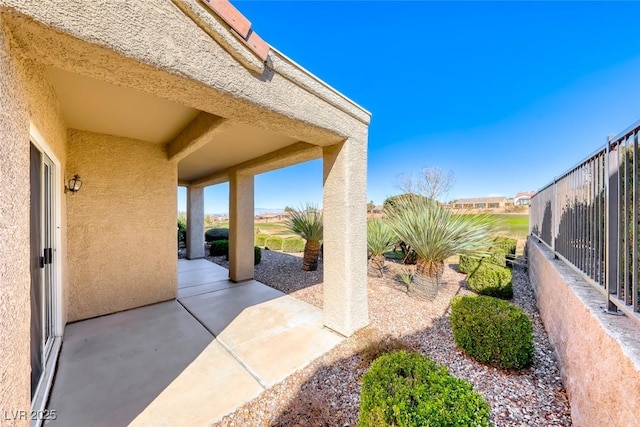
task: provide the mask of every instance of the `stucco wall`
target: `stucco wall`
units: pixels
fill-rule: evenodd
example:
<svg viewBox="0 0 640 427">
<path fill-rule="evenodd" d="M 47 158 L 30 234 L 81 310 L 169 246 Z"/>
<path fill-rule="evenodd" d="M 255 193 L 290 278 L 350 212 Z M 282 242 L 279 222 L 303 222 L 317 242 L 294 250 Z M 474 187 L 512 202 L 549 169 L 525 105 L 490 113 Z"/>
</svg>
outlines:
<svg viewBox="0 0 640 427">
<path fill-rule="evenodd" d="M 5 31 L 4 22 L 0 22 L 0 240 L 0 321 L 0 403 L 3 425 L 13 425 L 14 421 L 4 419 L 6 413 L 12 418 L 10 411 L 29 410 L 30 406 L 30 281 L 29 216 L 29 133 L 30 121 L 36 127 L 53 155 L 64 169 L 66 158 L 66 130 L 54 93 L 42 67 L 21 54 Z M 61 245 L 56 248 L 64 261 L 66 239 L 63 232 Z M 65 223 L 65 202 L 61 200 L 62 217 L 59 225 L 64 231 Z M 66 279 L 64 263 L 61 267 L 63 285 Z M 27 420 L 16 421 L 14 425 L 29 425 Z M 65 316 L 63 303 L 62 321 Z"/>
<path fill-rule="evenodd" d="M 73 321 L 93 317 L 174 298 L 176 294 L 177 243 L 176 230 L 177 199 L 176 195 L 177 169 L 175 163 L 168 161 L 162 146 L 125 138 L 70 129 L 68 137 L 68 175 L 79 174 L 83 182 L 82 190 L 67 197 L 69 295 L 68 320 Z"/>
<path fill-rule="evenodd" d="M 43 66 L 27 57 L 22 57 L 17 49 L 13 49 L 12 52 L 16 59 L 17 68 L 20 74 L 21 96 L 26 102 L 30 121 L 40 134 L 42 141 L 47 147 L 39 147 L 55 160 L 60 173 L 56 189 L 56 203 L 60 203 L 60 214 L 56 221 L 60 229 L 60 244 L 55 244 L 55 249 L 58 253 L 60 262 L 56 267 L 61 270 L 61 281 L 60 286 L 62 293 L 61 315 L 62 325 L 66 323 L 67 315 L 66 311 L 68 295 L 66 291 L 67 276 L 66 259 L 66 198 L 63 192 L 65 179 L 67 131 L 53 88 Z"/>
<path fill-rule="evenodd" d="M 29 388 L 30 378 L 29 309 L 29 173 L 28 116 L 26 103 L 21 98 L 17 83 L 19 79 L 15 67 L 9 57 L 8 41 L 0 23 L 0 238 L 0 311 L 0 382 L 0 413 L 13 410 L 28 410 L 30 403 Z M 27 421 L 12 423 L 3 421 L 3 425 L 28 425 Z"/>
<path fill-rule="evenodd" d="M 527 244 L 530 278 L 535 290 L 540 313 L 551 342 L 558 358 L 564 383 L 570 400 L 572 420 L 575 426 L 640 426 L 640 324 L 626 317 L 608 315 L 601 310 L 606 298 L 560 261 L 553 258 L 553 254 L 534 239 L 530 238 Z"/>
</svg>

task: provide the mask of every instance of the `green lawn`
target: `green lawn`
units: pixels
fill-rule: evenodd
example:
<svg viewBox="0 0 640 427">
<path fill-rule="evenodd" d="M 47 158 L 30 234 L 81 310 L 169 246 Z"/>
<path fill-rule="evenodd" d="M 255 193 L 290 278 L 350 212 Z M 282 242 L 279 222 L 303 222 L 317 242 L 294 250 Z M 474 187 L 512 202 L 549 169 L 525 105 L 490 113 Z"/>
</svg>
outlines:
<svg viewBox="0 0 640 427">
<path fill-rule="evenodd" d="M 255 223 L 255 230 L 256 232 L 260 231 L 266 234 L 285 236 L 293 236 L 294 234 L 287 230 L 285 226 L 284 222 L 274 222 L 270 223 Z M 215 228 L 229 228 L 228 220 L 224 222 L 215 222 Z"/>
<path fill-rule="evenodd" d="M 501 234 L 503 234 L 518 239 L 525 239 L 528 234 L 529 226 L 529 216 L 526 214 L 492 214 L 491 216 L 495 217 L 498 223 L 498 226 L 502 228 Z M 274 222 L 272 223 L 256 223 L 255 226 L 256 231 L 260 230 L 268 234 L 287 236 L 292 235 L 292 233 L 286 229 L 283 222 Z M 216 222 L 216 228 L 228 228 L 228 222 Z"/>
<path fill-rule="evenodd" d="M 529 230 L 529 218 L 528 214 L 496 214 L 491 215 L 496 218 L 499 226 L 505 230 L 501 233 L 518 239 L 524 239 L 527 237 Z"/>
</svg>

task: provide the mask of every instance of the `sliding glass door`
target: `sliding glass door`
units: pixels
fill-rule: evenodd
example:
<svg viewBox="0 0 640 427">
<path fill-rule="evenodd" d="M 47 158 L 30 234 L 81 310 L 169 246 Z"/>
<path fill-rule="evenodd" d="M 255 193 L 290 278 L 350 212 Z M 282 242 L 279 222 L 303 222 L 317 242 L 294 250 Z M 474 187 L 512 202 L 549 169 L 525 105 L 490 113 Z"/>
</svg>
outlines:
<svg viewBox="0 0 640 427">
<path fill-rule="evenodd" d="M 49 158 L 32 144 L 30 148 L 30 187 L 31 191 L 30 202 L 31 278 L 30 298 L 31 302 L 31 396 L 34 397 L 43 376 L 47 360 L 51 350 L 55 333 L 55 291 L 54 256 L 55 228 L 54 207 L 55 201 L 54 170 L 55 166 Z"/>
</svg>

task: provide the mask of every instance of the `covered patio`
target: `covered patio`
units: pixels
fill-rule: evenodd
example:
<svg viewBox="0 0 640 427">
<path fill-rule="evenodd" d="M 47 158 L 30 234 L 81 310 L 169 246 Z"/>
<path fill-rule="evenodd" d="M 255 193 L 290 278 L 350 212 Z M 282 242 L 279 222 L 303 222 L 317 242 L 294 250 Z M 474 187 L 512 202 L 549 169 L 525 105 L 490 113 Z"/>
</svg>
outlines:
<svg viewBox="0 0 640 427">
<path fill-rule="evenodd" d="M 58 418 L 45 424 L 53 426 L 183 426 L 208 426 L 260 394 L 263 390 L 281 381 L 339 343 L 344 338 L 322 326 L 322 310 L 254 281 L 237 284 L 227 279 L 228 270 L 205 260 L 180 260 L 178 264 L 178 299 L 67 325 L 57 373 L 48 407 L 57 409 Z"/>
<path fill-rule="evenodd" d="M 90 425 L 101 419 L 102 390 L 118 390 L 126 397 L 110 416 L 144 420 L 166 419 L 162 407 L 177 408 L 172 416 L 184 418 L 173 398 L 174 391 L 194 371 L 193 400 L 225 391 L 220 403 L 231 398 L 227 381 L 217 388 L 204 380 L 215 375 L 215 365 L 205 363 L 214 354 L 226 354 L 229 363 L 239 360 L 238 374 L 259 390 L 280 380 L 299 365 L 278 351 L 276 342 L 308 337 L 309 333 L 291 333 L 313 324 L 347 337 L 368 324 L 366 265 L 366 183 L 367 139 L 370 114 L 259 38 L 251 23 L 227 1 L 178 0 L 115 2 L 0 0 L 0 86 L 4 108 L 0 123 L 0 169 L 4 170 L 1 200 L 5 224 L 3 239 L 11 244 L 0 248 L 3 292 L 0 353 L 3 361 L 3 407 L 24 411 L 56 408 L 61 421 L 66 413 L 93 412 Z M 324 261 L 323 311 L 298 305 L 253 281 L 254 175 L 316 159 L 323 161 Z M 176 252 L 177 186 L 187 187 L 188 242 L 187 259 L 203 258 L 203 188 L 229 181 L 229 271 L 210 273 L 220 281 L 200 281 L 202 273 L 190 266 L 193 279 L 179 284 Z M 307 359 L 323 352 L 307 340 L 296 343 Z M 296 325 L 276 337 L 270 335 L 269 322 Z M 259 321 L 251 320 L 267 308 L 275 312 Z M 80 178 L 81 188 L 68 183 Z M 115 362 L 128 359 L 125 369 Z M 128 383 L 140 373 L 140 382 Z M 216 419 L 210 412 L 203 419 Z"/>
</svg>

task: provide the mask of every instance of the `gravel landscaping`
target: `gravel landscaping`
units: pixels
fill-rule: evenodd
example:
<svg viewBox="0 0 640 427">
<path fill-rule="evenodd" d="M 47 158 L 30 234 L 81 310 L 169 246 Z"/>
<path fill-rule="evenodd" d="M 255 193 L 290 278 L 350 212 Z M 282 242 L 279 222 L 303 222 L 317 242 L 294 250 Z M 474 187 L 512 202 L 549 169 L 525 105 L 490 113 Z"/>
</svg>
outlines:
<svg viewBox="0 0 640 427">
<path fill-rule="evenodd" d="M 456 272 L 456 264 L 449 264 L 445 271 L 445 285 L 434 302 L 423 302 L 407 296 L 404 286 L 395 273 L 395 264 L 389 264 L 384 278 L 368 278 L 370 325 L 309 365 L 223 419 L 219 426 L 355 426 L 358 417 L 360 378 L 367 368 L 372 354 L 389 347 L 402 347 L 418 351 L 445 366 L 457 377 L 470 381 L 492 407 L 492 420 L 496 426 L 571 426 L 569 404 L 549 342 L 537 310 L 533 293 L 526 273 L 521 266 L 513 269 L 514 303 L 522 307 L 534 322 L 535 360 L 531 368 L 518 372 L 501 370 L 483 365 L 468 357 L 455 347 L 449 319 L 450 300 L 454 295 L 472 293 L 466 288 L 465 275 Z M 322 262 L 317 272 L 302 272 L 300 256 L 263 250 L 262 262 L 255 268 L 255 279 L 318 307 L 322 307 Z M 224 257 L 207 258 L 226 267 Z"/>
</svg>

